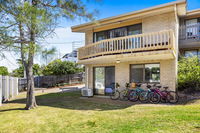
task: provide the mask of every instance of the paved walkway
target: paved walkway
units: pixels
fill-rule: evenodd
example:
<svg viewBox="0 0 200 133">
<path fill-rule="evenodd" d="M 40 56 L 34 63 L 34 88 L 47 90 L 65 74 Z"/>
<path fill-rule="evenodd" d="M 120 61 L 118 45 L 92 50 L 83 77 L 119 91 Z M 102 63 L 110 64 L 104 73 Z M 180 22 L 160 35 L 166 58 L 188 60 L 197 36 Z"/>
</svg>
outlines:
<svg viewBox="0 0 200 133">
<path fill-rule="evenodd" d="M 85 84 L 76 84 L 78 85 L 74 85 L 68 86 L 70 85 L 65 86 L 50 88 L 35 88 L 35 93 L 56 93 L 64 91 L 62 92 L 64 92 L 79 91 L 80 89 L 85 87 Z M 27 93 L 25 92 L 20 92 L 23 93 Z"/>
</svg>

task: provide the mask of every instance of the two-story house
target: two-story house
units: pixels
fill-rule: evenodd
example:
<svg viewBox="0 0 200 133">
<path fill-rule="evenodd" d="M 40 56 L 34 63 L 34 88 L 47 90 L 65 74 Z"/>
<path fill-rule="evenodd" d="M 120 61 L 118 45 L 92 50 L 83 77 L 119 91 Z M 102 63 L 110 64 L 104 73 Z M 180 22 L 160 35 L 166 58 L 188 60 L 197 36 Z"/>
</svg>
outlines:
<svg viewBox="0 0 200 133">
<path fill-rule="evenodd" d="M 165 86 L 169 86 L 170 90 L 175 90 L 176 86 L 178 58 L 180 54 L 184 54 L 189 57 L 191 54 L 200 55 L 199 47 L 200 49 L 200 33 L 199 29 L 200 15 L 200 10 L 188 11 L 186 6 L 187 4 L 185 0 L 181 0 L 145 9 L 124 14 L 99 20 L 94 22 L 91 22 L 71 27 L 73 32 L 78 32 L 85 33 L 85 46 L 78 49 L 78 63 L 85 65 L 86 71 L 86 88 L 94 90 L 94 94 L 105 94 L 105 88 L 110 86 L 113 83 L 118 83 L 123 88 L 125 88 L 125 84 L 130 82 L 151 83 L 159 83 Z"/>
</svg>

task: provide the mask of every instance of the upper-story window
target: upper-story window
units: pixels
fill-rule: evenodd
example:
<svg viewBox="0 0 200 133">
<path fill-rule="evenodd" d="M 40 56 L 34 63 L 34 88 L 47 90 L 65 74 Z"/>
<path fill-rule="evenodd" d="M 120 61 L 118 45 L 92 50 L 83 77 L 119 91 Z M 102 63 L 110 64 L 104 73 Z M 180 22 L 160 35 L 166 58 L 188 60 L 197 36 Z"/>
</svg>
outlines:
<svg viewBox="0 0 200 133">
<path fill-rule="evenodd" d="M 186 29 L 186 33 L 187 39 L 189 39 L 198 38 L 200 35 L 200 18 L 196 18 L 194 19 L 190 19 L 185 21 Z"/>
<path fill-rule="evenodd" d="M 118 28 L 105 31 L 97 32 L 94 33 L 93 38 L 93 42 L 101 41 L 102 40 L 113 38 L 126 36 L 131 35 L 141 34 L 142 32 L 142 24 L 136 24 L 134 25 L 123 27 Z"/>
</svg>

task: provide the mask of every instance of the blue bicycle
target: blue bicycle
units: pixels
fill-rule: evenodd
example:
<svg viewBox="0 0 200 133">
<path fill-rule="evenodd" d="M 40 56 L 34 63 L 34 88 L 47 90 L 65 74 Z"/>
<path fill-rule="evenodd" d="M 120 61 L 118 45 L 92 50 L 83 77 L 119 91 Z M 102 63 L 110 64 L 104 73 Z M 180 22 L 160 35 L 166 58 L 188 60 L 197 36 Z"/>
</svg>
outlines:
<svg viewBox="0 0 200 133">
<path fill-rule="evenodd" d="M 141 93 L 145 91 L 145 90 L 141 88 L 141 84 L 136 84 L 136 89 L 131 91 L 129 95 L 129 100 L 133 102 L 135 102 L 139 100 L 139 97 Z"/>
</svg>

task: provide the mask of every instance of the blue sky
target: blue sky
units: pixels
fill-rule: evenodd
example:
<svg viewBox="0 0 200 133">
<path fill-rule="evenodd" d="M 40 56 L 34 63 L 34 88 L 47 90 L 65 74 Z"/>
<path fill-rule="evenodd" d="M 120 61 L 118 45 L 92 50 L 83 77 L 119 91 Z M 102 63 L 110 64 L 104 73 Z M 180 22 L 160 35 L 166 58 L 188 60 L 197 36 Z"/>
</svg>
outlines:
<svg viewBox="0 0 200 133">
<path fill-rule="evenodd" d="M 90 3 L 86 3 L 87 7 L 90 11 L 96 9 L 99 11 L 99 15 L 95 17 L 97 18 L 95 19 L 100 19 L 117 15 L 129 12 L 146 8 L 166 3 L 171 2 L 176 0 L 100 0 L 100 2 L 94 2 L 94 0 L 89 0 L 89 2 Z M 53 37 L 46 38 L 46 42 L 48 42 L 49 43 L 44 43 L 44 47 L 48 48 L 53 46 L 57 48 L 58 52 L 57 56 L 55 57 L 60 57 L 65 54 L 72 51 L 72 43 L 70 42 L 76 41 L 80 41 L 84 42 L 84 34 L 82 33 L 72 33 L 70 27 L 75 25 L 84 23 L 86 21 L 80 21 L 80 19 L 75 19 L 74 21 L 66 20 L 64 20 L 64 19 L 60 21 L 60 27 L 55 30 L 56 35 L 52 36 Z M 1 60 L 0 58 L 0 66 L 4 65 L 8 67 L 10 71 L 18 67 L 15 60 L 16 57 L 19 58 L 16 54 L 9 52 L 11 53 L 6 53 L 7 59 Z M 192 10 L 195 9 L 200 8 L 200 0 L 188 0 L 188 10 Z M 34 63 L 41 63 L 40 59 L 36 59 Z M 88 1 L 88 0 L 84 0 L 84 2 Z"/>
<path fill-rule="evenodd" d="M 158 5 L 170 2 L 177 1 L 175 0 L 100 0 L 100 2 L 94 2 L 94 0 L 89 0 L 89 2 L 86 2 L 88 10 L 91 11 L 95 9 L 97 9 L 99 12 L 98 16 L 95 17 L 98 19 L 100 19 L 108 17 L 114 16 L 125 13 L 142 9 Z M 192 10 L 195 9 L 200 8 L 200 0 L 187 0 L 188 6 L 188 10 Z M 81 21 L 77 19 L 77 20 L 69 22 L 70 21 L 63 20 L 61 25 L 64 26 L 72 26 L 76 24 L 80 24 L 85 22 L 86 21 Z M 86 1 L 88 0 L 83 0 Z"/>
</svg>

